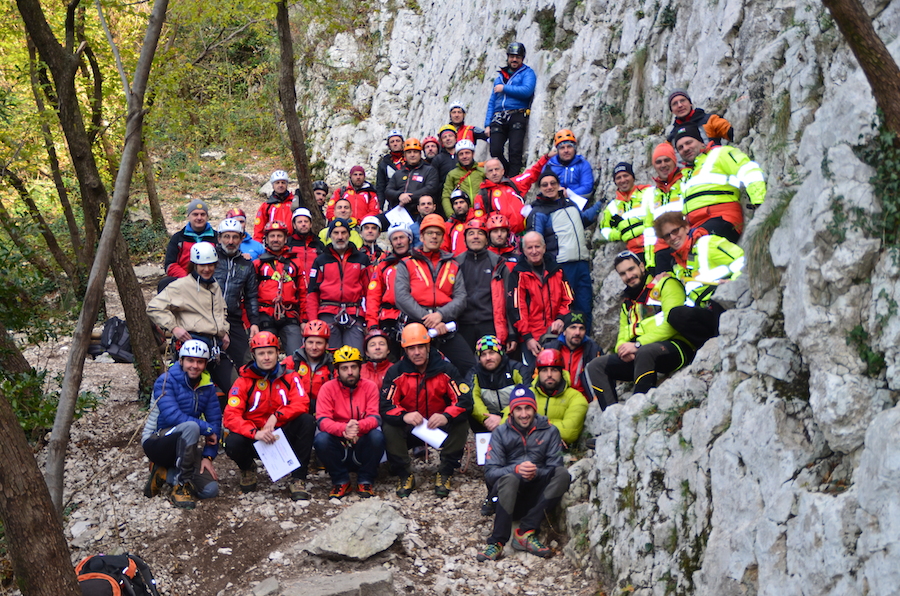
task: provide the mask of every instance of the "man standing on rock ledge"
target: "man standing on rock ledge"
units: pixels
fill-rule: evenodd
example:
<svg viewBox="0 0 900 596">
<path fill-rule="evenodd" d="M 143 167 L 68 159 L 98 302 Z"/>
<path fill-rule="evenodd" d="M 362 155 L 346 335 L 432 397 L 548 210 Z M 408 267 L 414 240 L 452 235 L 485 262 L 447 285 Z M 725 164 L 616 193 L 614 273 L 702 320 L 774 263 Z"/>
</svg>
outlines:
<svg viewBox="0 0 900 596">
<path fill-rule="evenodd" d="M 490 130 L 489 136 L 491 157 L 500 159 L 508 177 L 513 178 L 522 171 L 524 147 L 531 105 L 535 94 L 536 76 L 533 70 L 523 63 L 526 53 L 525 46 L 518 42 L 512 42 L 507 48 L 507 65 L 499 70 L 488 104 L 484 127 Z M 509 141 L 508 160 L 504 156 L 504 145 Z"/>
<path fill-rule="evenodd" d="M 545 514 L 559 503 L 572 480 L 562 461 L 563 444 L 558 429 L 543 416 L 537 415 L 537 405 L 534 394 L 527 386 L 519 385 L 514 389 L 509 403 L 510 415 L 506 422 L 493 430 L 486 457 L 485 479 L 497 501 L 493 530 L 485 549 L 477 555 L 477 561 L 498 560 L 502 554 L 504 544 L 510 539 L 513 519 L 520 518 L 520 526 L 512 535 L 512 547 L 545 558 L 552 556 L 551 550 L 535 537 Z"/>
</svg>

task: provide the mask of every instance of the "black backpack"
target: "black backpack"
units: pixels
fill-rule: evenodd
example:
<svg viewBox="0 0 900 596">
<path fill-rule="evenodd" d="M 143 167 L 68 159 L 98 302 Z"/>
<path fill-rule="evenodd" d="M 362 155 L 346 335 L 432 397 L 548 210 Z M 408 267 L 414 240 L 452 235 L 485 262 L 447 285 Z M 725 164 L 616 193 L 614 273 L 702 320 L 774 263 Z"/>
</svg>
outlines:
<svg viewBox="0 0 900 596">
<path fill-rule="evenodd" d="M 104 324 L 100 340 L 100 348 L 107 353 L 118 363 L 134 363 L 134 357 L 130 340 L 130 334 L 128 330 L 126 322 L 114 316 L 107 320 Z"/>
<path fill-rule="evenodd" d="M 136 555 L 125 554 L 121 555 L 106 555 L 101 554 L 87 557 L 77 564 L 75 569 L 82 591 L 83 596 L 159 596 L 156 586 L 156 582 L 149 567 L 141 558 Z"/>
</svg>

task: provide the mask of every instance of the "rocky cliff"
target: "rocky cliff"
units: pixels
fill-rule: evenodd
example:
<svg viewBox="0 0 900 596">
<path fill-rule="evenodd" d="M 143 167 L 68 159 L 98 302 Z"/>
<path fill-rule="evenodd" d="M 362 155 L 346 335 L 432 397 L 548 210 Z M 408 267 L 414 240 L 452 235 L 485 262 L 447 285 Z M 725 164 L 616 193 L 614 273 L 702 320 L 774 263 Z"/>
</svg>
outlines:
<svg viewBox="0 0 900 596">
<path fill-rule="evenodd" d="M 723 115 L 734 123 L 739 146 L 761 163 L 770 183 L 767 202 L 754 216 L 742 242 L 751 259 L 751 274 L 716 293 L 732 308 L 722 318 L 720 337 L 707 343 L 692 364 L 653 391 L 589 416 L 590 430 L 600 434 L 595 457 L 574 467 L 580 479 L 567 512 L 572 541 L 566 551 L 618 585 L 639 594 L 768 595 L 891 594 L 900 583 L 900 410 L 894 407 L 900 382 L 898 298 L 900 291 L 900 260 L 859 222 L 879 217 L 881 207 L 869 182 L 874 170 L 860 161 L 856 147 L 872 139 L 875 107 L 868 84 L 825 9 L 816 2 L 776 0 L 597 1 L 395 2 L 374 2 L 369 26 L 339 34 L 321 48 L 299 87 L 316 157 L 327 165 L 329 183 L 342 183 L 351 165 L 364 162 L 373 171 L 388 129 L 397 127 L 414 136 L 432 132 L 446 120 L 446 103 L 457 100 L 469 106 L 467 122 L 481 126 L 491 82 L 509 41 L 523 41 L 539 80 L 528 141 L 528 161 L 545 152 L 556 128 L 573 128 L 598 177 L 597 201 L 612 197 L 611 164 L 633 160 L 639 181 L 650 178 L 649 155 L 671 118 L 664 103 L 670 89 L 686 86 L 696 105 Z M 601 247 L 595 257 L 597 327 L 600 339 L 608 339 L 615 325 L 609 309 L 620 287 L 608 259 L 619 247 Z M 893 54 L 900 57 L 900 2 L 865 3 Z"/>
</svg>

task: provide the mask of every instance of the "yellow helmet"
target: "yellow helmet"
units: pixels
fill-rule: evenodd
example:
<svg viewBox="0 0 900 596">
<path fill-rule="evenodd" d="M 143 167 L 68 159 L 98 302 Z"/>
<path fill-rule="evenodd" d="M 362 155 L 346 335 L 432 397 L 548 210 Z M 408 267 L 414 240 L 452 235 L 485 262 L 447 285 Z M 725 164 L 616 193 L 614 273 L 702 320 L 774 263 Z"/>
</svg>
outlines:
<svg viewBox="0 0 900 596">
<path fill-rule="evenodd" d="M 333 360 L 335 365 L 342 363 L 353 362 L 362 362 L 362 356 L 360 352 L 357 348 L 345 345 L 335 351 L 333 355 Z"/>
</svg>

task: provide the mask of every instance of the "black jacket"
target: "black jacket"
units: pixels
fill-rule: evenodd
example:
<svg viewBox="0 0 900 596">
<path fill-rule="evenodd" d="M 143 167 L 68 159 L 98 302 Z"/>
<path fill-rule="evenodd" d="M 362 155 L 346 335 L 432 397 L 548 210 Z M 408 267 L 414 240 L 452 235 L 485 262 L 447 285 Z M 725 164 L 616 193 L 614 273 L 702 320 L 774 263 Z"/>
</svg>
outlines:
<svg viewBox="0 0 900 596">
<path fill-rule="evenodd" d="M 252 262 L 243 257 L 239 251 L 234 257 L 227 256 L 220 246 L 216 246 L 219 257 L 214 274 L 215 279 L 221 288 L 229 316 L 241 316 L 243 306 L 251 325 L 259 325 L 258 284 L 257 277 Z"/>
</svg>

